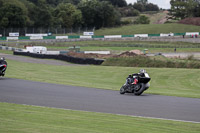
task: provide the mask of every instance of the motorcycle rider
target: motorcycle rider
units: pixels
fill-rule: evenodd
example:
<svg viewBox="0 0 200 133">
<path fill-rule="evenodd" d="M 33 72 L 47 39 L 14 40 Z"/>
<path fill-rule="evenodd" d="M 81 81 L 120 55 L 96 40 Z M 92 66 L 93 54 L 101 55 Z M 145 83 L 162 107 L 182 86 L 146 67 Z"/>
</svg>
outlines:
<svg viewBox="0 0 200 133">
<path fill-rule="evenodd" d="M 145 69 L 142 69 L 138 72 L 140 73 L 133 73 L 132 76 L 133 80 L 132 78 L 133 83 L 131 84 L 137 84 L 138 80 L 137 78 L 138 76 L 142 77 L 146 76 L 143 74 L 147 72 L 146 71 Z"/>
<path fill-rule="evenodd" d="M 0 65 L 1 67 L 0 72 L 0 76 L 4 76 L 5 74 L 6 69 L 7 67 L 7 63 L 4 57 L 0 58 Z"/>
<path fill-rule="evenodd" d="M 0 64 L 6 63 L 5 64 L 7 65 L 5 58 L 6 57 L 1 57 L 0 60 Z"/>
<path fill-rule="evenodd" d="M 127 84 L 131 84 L 133 82 L 133 78 L 131 74 L 129 74 L 126 81 Z"/>
<path fill-rule="evenodd" d="M 146 73 L 146 70 L 144 69 L 142 69 L 138 72 L 140 73 L 134 73 L 131 75 L 130 73 L 127 78 L 127 83 L 130 84 L 137 84 L 138 80 L 136 77 L 141 76 L 139 77 L 144 77 L 144 73 Z"/>
<path fill-rule="evenodd" d="M 139 73 L 138 74 L 139 76 L 144 77 L 145 75 L 143 74 L 147 72 L 146 71 L 145 69 L 141 69 Z"/>
<path fill-rule="evenodd" d="M 138 72 L 140 73 L 137 73 L 129 74 L 126 80 L 126 82 L 120 89 L 120 94 L 130 93 L 134 93 L 136 95 L 140 95 L 146 90 L 150 87 L 150 83 L 149 82 L 151 79 L 145 69 L 142 69 Z"/>
</svg>

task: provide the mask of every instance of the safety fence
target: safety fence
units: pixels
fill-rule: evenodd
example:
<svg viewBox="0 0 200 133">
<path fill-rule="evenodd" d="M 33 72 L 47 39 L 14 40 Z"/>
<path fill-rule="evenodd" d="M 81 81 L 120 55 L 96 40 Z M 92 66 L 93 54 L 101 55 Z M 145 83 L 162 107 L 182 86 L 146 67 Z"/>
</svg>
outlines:
<svg viewBox="0 0 200 133">
<path fill-rule="evenodd" d="M 35 58 L 46 59 L 53 59 L 65 61 L 77 64 L 89 64 L 96 65 L 100 65 L 105 61 L 102 59 L 86 58 L 82 58 L 74 57 L 66 55 L 61 54 L 57 55 L 40 54 L 34 53 L 22 52 L 14 51 L 13 54 L 16 55 L 20 55 L 27 56 Z"/>
<path fill-rule="evenodd" d="M 76 39 L 106 39 L 123 38 L 139 38 L 137 37 L 141 38 L 154 37 L 166 37 L 181 36 L 185 37 L 188 36 L 194 38 L 198 37 L 200 34 L 200 32 L 188 32 L 184 33 L 169 33 L 153 34 L 142 34 L 126 35 L 110 35 L 94 36 L 96 35 L 92 36 L 78 36 L 80 35 L 74 36 L 23 36 L 15 37 L 17 36 L 12 37 L 8 36 L 10 37 L 0 37 L 0 40 L 43 40 L 54 39 L 59 40 Z"/>
</svg>

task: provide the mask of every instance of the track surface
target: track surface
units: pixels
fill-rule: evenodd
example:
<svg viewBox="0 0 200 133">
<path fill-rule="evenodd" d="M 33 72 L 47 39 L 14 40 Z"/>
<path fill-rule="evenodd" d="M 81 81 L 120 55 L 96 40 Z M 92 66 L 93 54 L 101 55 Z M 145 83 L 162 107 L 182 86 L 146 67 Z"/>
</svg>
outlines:
<svg viewBox="0 0 200 133">
<path fill-rule="evenodd" d="M 44 83 L 28 81 L 16 79 L 0 78 L 0 102 L 5 102 L 12 103 L 33 105 L 60 108 L 98 112 L 109 113 L 131 115 L 138 116 L 151 117 L 180 120 L 198 122 L 200 122 L 200 99 L 186 98 L 167 96 L 153 95 L 145 94 L 141 96 L 136 96 L 128 94 L 120 95 L 118 91 L 104 90 L 92 88 L 80 87 L 61 85 Z"/>
</svg>

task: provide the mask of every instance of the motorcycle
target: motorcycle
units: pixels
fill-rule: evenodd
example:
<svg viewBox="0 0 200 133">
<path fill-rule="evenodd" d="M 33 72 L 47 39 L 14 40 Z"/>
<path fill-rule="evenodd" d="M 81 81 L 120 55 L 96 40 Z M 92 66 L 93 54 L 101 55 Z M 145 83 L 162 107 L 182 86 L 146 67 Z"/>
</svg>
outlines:
<svg viewBox="0 0 200 133">
<path fill-rule="evenodd" d="M 5 72 L 7 68 L 7 63 L 5 59 L 3 58 L 1 58 L 0 61 L 0 76 L 2 76 L 2 78 L 5 74 Z"/>
<path fill-rule="evenodd" d="M 138 74 L 133 74 L 131 78 L 127 78 L 126 81 L 126 82 L 120 89 L 120 94 L 130 93 L 134 93 L 134 95 L 140 95 L 146 90 L 150 87 L 150 83 L 149 82 L 151 79 L 148 74 L 149 73 L 144 72 L 146 73 Z"/>
</svg>

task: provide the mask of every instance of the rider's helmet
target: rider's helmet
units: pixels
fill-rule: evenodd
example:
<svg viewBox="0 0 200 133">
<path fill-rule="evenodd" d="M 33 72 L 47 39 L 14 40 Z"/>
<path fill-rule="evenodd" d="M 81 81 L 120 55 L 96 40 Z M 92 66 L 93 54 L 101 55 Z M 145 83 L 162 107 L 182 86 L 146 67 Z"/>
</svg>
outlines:
<svg viewBox="0 0 200 133">
<path fill-rule="evenodd" d="M 133 76 L 130 74 L 129 73 L 128 78 L 131 78 Z"/>
<path fill-rule="evenodd" d="M 1 60 L 5 60 L 5 57 L 2 57 Z"/>
<path fill-rule="evenodd" d="M 141 73 L 146 73 L 146 70 L 145 69 L 141 69 L 140 72 Z"/>
</svg>

